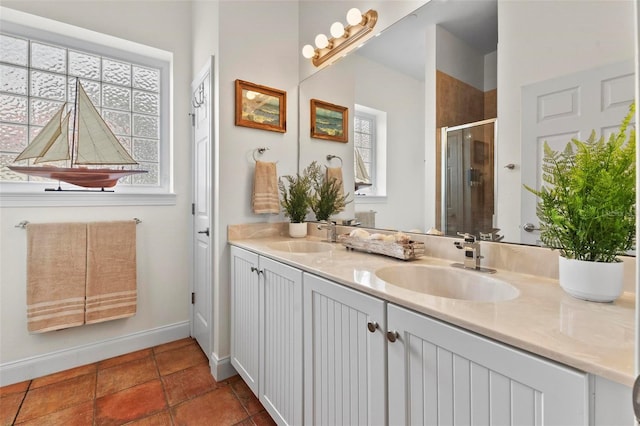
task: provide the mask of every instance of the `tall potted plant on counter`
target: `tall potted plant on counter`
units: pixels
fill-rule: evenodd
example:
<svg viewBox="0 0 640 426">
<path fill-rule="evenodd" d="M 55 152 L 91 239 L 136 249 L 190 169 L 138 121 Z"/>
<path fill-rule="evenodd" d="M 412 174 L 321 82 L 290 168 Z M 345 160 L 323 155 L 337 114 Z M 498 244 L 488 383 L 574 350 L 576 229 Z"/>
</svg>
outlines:
<svg viewBox="0 0 640 426">
<path fill-rule="evenodd" d="M 332 215 L 336 214 L 344 210 L 346 205 L 352 200 L 347 201 L 349 194 L 344 195 L 342 187 L 343 183 L 335 179 L 328 178 L 316 161 L 313 161 L 307 169 L 311 178 L 312 187 L 314 192 L 310 199 L 310 207 L 314 214 L 317 221 L 329 221 Z"/>
<path fill-rule="evenodd" d="M 601 302 L 610 302 L 618 298 L 622 292 L 623 282 L 623 263 L 616 257 L 633 248 L 635 243 L 635 144 L 635 130 L 626 131 L 635 110 L 635 104 L 631 104 L 629 113 L 622 122 L 618 130 L 605 141 L 604 137 L 597 138 L 594 130 L 586 141 L 572 140 L 562 152 L 554 151 L 545 143 L 542 169 L 544 184 L 539 191 L 525 185 L 526 189 L 538 196 L 537 215 L 541 223 L 541 239 L 544 244 L 560 251 L 559 266 L 559 279 L 561 287 L 568 293 L 577 298 Z"/>
<path fill-rule="evenodd" d="M 310 209 L 310 204 L 312 185 L 312 179 L 307 168 L 302 174 L 298 173 L 295 176 L 291 175 L 286 175 L 281 177 L 278 182 L 279 189 L 282 194 L 281 206 L 284 210 L 284 215 L 290 219 L 289 230 L 289 236 L 296 238 L 305 237 L 307 233 L 306 217 Z"/>
</svg>

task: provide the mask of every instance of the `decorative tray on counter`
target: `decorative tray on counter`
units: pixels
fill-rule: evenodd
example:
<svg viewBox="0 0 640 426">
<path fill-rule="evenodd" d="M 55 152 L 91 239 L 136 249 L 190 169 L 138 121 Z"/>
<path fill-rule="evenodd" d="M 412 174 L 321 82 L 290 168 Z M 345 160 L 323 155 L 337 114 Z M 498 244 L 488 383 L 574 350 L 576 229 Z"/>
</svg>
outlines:
<svg viewBox="0 0 640 426">
<path fill-rule="evenodd" d="M 410 240 L 406 242 L 400 242 L 386 241 L 378 239 L 370 239 L 351 236 L 348 234 L 342 234 L 338 236 L 338 242 L 342 244 L 348 249 L 363 251 L 392 257 L 404 260 L 409 260 L 418 258 L 424 255 L 425 251 L 425 247 L 424 243 Z"/>
</svg>

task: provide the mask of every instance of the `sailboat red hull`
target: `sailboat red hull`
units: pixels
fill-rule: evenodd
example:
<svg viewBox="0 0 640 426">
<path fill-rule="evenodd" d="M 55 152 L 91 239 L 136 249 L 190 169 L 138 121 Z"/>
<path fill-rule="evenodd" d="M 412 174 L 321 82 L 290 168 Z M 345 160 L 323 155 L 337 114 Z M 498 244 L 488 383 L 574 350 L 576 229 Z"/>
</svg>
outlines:
<svg viewBox="0 0 640 426">
<path fill-rule="evenodd" d="M 16 172 L 34 176 L 48 178 L 87 188 L 109 188 L 115 186 L 118 180 L 123 177 L 148 172 L 143 170 L 123 170 L 103 168 L 99 169 L 79 168 L 63 168 L 51 166 L 18 166 L 8 165 L 7 167 Z"/>
</svg>

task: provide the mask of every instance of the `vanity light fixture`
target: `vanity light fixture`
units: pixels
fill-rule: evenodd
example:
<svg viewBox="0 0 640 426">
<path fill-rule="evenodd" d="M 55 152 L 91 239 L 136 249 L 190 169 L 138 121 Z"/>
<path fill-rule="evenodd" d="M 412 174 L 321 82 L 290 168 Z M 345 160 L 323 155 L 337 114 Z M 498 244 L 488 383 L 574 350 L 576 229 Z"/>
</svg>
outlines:
<svg viewBox="0 0 640 426">
<path fill-rule="evenodd" d="M 325 34 L 318 34 L 315 38 L 315 48 L 309 44 L 305 45 L 302 50 L 303 56 L 312 61 L 313 65 L 317 67 L 339 54 L 344 55 L 354 47 L 358 47 L 356 43 L 372 31 L 377 22 L 378 16 L 376 10 L 369 10 L 363 14 L 356 8 L 352 8 L 347 13 L 347 24 L 346 28 L 341 22 L 336 22 L 330 26 L 330 32 L 331 36 L 330 40 Z"/>
</svg>

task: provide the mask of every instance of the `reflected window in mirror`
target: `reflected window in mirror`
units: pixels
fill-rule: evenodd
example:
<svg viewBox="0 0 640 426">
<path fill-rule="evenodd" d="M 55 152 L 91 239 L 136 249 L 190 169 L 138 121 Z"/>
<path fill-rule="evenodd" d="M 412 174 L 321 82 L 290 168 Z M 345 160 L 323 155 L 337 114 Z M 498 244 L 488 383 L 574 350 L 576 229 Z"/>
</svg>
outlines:
<svg viewBox="0 0 640 426">
<path fill-rule="evenodd" d="M 354 118 L 354 168 L 356 192 L 356 196 L 375 196 L 382 197 L 386 196 L 386 112 L 356 104 Z"/>
</svg>

